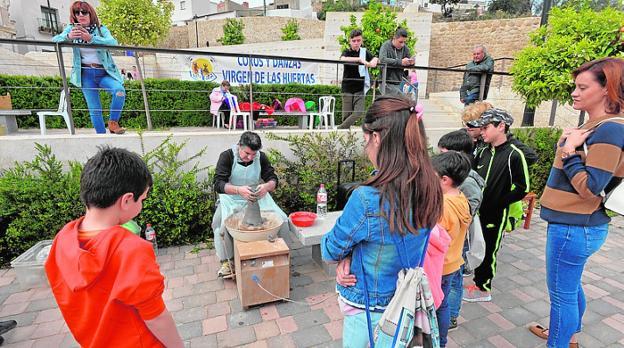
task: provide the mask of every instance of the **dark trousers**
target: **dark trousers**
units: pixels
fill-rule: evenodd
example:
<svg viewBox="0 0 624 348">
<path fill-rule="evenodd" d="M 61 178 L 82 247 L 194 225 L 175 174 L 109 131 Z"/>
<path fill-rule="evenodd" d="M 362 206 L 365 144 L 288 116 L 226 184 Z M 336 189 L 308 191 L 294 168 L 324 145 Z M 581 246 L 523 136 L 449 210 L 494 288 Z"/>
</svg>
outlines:
<svg viewBox="0 0 624 348">
<path fill-rule="evenodd" d="M 224 113 L 224 124 L 227 125 L 229 124 L 230 118 L 230 107 L 224 102 L 220 105 L 219 111 Z M 235 124 L 234 127 L 236 126 Z"/>
<path fill-rule="evenodd" d="M 482 227 L 483 234 L 486 246 L 485 256 L 481 265 L 474 270 L 474 284 L 484 291 L 491 291 L 491 283 L 496 273 L 497 261 L 497 254 L 500 248 L 504 234 L 505 222 L 507 218 L 508 208 L 501 211 L 490 211 L 479 216 Z"/>
<path fill-rule="evenodd" d="M 365 103 L 365 97 L 362 91 L 354 93 L 343 93 L 342 98 L 342 123 L 337 127 L 340 129 L 349 129 L 358 119 L 362 117 L 364 113 Z"/>
</svg>

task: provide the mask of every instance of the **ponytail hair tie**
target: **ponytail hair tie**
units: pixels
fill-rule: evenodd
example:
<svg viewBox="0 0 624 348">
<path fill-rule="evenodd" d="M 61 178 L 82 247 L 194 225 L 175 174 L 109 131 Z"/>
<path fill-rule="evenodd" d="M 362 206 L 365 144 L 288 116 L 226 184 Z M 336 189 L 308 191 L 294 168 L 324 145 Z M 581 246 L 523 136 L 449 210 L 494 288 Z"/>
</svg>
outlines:
<svg viewBox="0 0 624 348">
<path fill-rule="evenodd" d="M 422 104 L 418 104 L 415 106 L 413 106 L 409 108 L 410 113 L 415 113 L 418 120 L 422 120 L 422 119 L 424 112 L 424 108 Z"/>
</svg>

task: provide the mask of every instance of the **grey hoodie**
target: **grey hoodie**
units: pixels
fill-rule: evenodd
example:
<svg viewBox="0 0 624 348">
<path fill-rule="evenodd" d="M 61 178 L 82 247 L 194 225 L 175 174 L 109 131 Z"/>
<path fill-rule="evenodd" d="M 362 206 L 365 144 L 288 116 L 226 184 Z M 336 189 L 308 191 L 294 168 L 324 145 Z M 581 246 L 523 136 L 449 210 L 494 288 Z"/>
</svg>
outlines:
<svg viewBox="0 0 624 348">
<path fill-rule="evenodd" d="M 482 199 L 482 192 L 485 182 L 483 178 L 475 171 L 471 169 L 469 175 L 459 187 L 460 191 L 465 195 L 468 200 L 470 206 L 471 214 L 474 217 L 481 203 Z"/>
</svg>

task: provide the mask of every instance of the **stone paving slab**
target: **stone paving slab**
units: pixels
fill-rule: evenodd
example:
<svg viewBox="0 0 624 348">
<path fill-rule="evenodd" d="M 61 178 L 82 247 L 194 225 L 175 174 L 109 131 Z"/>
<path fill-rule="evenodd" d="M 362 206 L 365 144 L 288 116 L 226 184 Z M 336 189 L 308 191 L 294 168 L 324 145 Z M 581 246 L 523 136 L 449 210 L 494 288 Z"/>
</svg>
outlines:
<svg viewBox="0 0 624 348">
<path fill-rule="evenodd" d="M 277 302 L 253 307 L 246 311 L 242 309 L 234 281 L 217 278 L 216 273 L 220 265 L 213 250 L 202 249 L 198 251 L 192 245 L 160 249 L 158 259 L 166 279 L 165 302 L 172 313 L 187 347 L 342 347 L 342 315 L 337 305 L 333 277 L 326 275 L 312 261 L 311 248 L 301 245 L 294 237 L 285 236 L 291 251 L 291 299 L 296 302 Z M 546 223 L 540 220 L 537 211 L 530 230 L 520 230 L 506 236 L 499 254 L 499 268 L 493 283 L 493 303 L 464 303 L 459 321 L 459 328 L 449 334 L 449 347 L 545 347 L 545 342 L 531 334 L 525 327 L 532 323 L 548 324 L 549 301 L 546 289 L 544 256 Z M 617 217 L 612 222 L 608 239 L 601 251 L 588 262 L 583 280 L 588 306 L 583 320 L 584 326 L 580 339 L 582 347 L 624 347 L 624 218 Z M 3 268 L 0 272 L 0 318 L 18 320 L 18 327 L 4 335 L 5 341 L 3 347 L 74 347 L 78 346 L 62 319 L 49 288 L 22 289 L 15 279 L 15 270 Z"/>
</svg>

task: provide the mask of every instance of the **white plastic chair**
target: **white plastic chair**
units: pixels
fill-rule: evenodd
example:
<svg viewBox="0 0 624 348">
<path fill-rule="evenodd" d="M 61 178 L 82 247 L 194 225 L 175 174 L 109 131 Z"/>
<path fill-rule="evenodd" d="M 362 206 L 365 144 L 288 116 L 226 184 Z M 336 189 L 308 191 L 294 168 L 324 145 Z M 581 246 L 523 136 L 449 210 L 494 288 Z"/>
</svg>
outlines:
<svg viewBox="0 0 624 348">
<path fill-rule="evenodd" d="M 238 121 L 238 117 L 241 116 L 243 121 L 243 128 L 245 131 L 248 130 L 247 121 L 250 116 L 250 112 L 241 112 L 239 106 L 237 96 L 228 93 L 227 96 L 230 107 L 230 115 L 229 130 L 231 131 L 236 128 Z"/>
<path fill-rule="evenodd" d="M 71 134 L 69 115 L 67 111 L 67 106 L 66 95 L 63 89 L 60 94 L 59 106 L 57 111 L 49 111 L 37 112 L 39 119 L 40 129 L 41 135 L 46 135 L 46 130 L 45 116 L 62 116 L 65 122 L 70 133 Z"/>
<path fill-rule="evenodd" d="M 216 127 L 218 129 L 222 126 L 224 126 L 225 121 L 225 117 L 223 112 L 219 110 L 218 114 L 211 114 L 212 116 L 212 127 Z"/>
<path fill-rule="evenodd" d="M 319 98 L 319 112 L 317 113 L 310 114 L 309 127 L 310 131 L 313 129 L 315 116 L 319 116 L 320 120 L 319 125 L 319 129 L 324 123 L 326 131 L 330 127 L 333 129 L 335 126 L 335 121 L 334 117 L 335 109 L 335 97 L 331 96 L 323 96 Z"/>
</svg>

